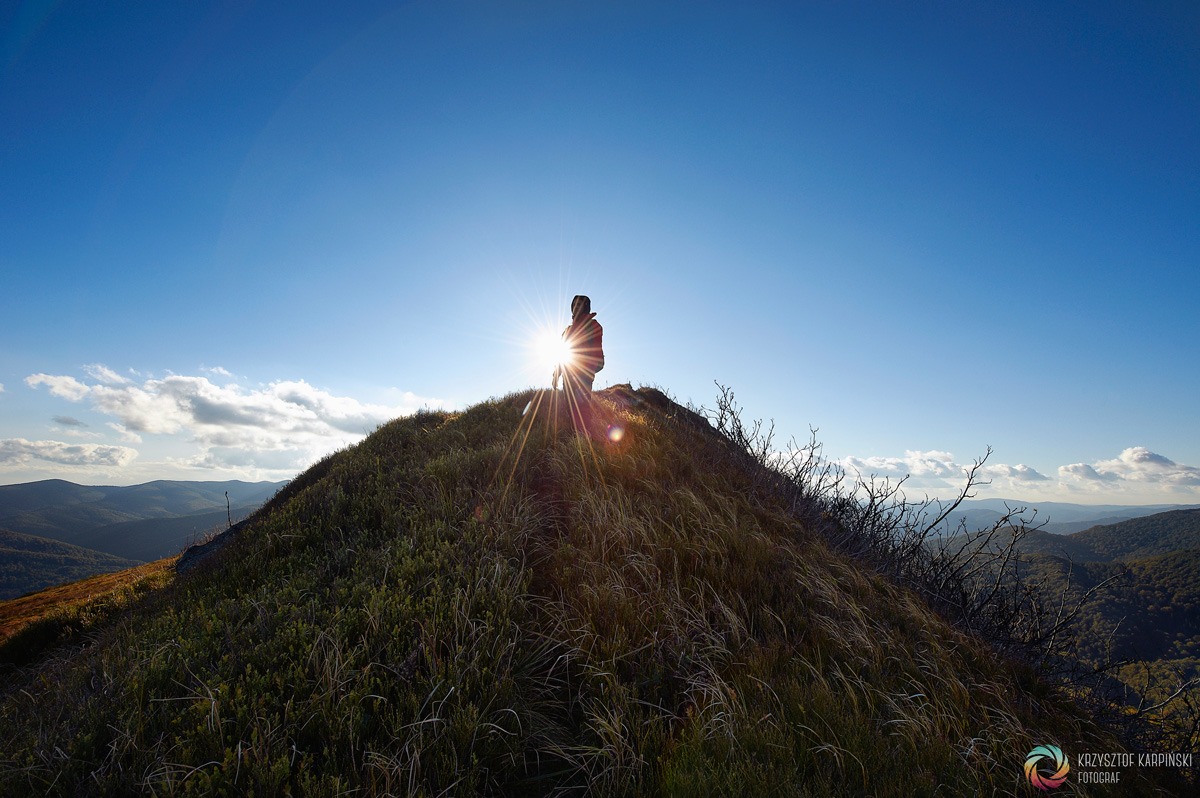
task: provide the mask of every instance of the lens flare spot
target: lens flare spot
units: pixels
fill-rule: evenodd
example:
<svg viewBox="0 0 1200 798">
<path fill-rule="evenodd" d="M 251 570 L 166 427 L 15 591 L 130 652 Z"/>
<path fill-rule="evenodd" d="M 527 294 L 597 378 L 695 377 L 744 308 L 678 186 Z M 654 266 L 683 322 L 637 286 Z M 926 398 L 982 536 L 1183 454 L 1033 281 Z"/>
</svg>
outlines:
<svg viewBox="0 0 1200 798">
<path fill-rule="evenodd" d="M 615 424 L 610 424 L 607 429 L 607 436 L 609 440 L 614 443 L 620 442 L 624 436 L 624 428 Z"/>
</svg>

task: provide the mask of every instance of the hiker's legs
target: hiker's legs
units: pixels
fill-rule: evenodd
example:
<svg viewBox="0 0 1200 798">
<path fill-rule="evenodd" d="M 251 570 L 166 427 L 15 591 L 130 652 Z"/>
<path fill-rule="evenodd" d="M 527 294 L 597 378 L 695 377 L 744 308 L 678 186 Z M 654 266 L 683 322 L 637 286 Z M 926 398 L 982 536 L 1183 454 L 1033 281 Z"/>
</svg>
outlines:
<svg viewBox="0 0 1200 798">
<path fill-rule="evenodd" d="M 592 391 L 595 374 L 577 369 L 569 369 L 565 375 L 564 384 L 572 418 L 577 428 L 585 427 L 587 420 L 590 416 L 589 410 L 592 399 Z"/>
</svg>

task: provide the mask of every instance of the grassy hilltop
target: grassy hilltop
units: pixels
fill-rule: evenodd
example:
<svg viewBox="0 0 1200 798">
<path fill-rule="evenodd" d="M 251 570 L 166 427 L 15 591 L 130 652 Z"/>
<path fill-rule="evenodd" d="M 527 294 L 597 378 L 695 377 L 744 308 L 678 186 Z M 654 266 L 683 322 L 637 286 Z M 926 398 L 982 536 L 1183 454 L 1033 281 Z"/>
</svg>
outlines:
<svg viewBox="0 0 1200 798">
<path fill-rule="evenodd" d="M 588 434 L 574 434 L 569 414 L 546 393 L 528 391 L 455 413 L 422 413 L 387 424 L 359 444 L 320 461 L 270 500 L 229 544 L 198 567 L 76 635 L 92 645 L 54 650 L 33 667 L 7 672 L 0 687 L 0 795 L 177 794 L 537 795 L 570 792 L 604 795 L 1034 795 L 1021 768 L 1034 745 L 1055 744 L 1073 752 L 1122 750 L 1025 671 L 1005 662 L 934 615 L 918 598 L 842 555 L 757 490 L 754 475 L 705 421 L 654 390 L 617 387 L 600 394 Z M 1068 781 L 1056 794 L 1106 794 Z"/>
</svg>

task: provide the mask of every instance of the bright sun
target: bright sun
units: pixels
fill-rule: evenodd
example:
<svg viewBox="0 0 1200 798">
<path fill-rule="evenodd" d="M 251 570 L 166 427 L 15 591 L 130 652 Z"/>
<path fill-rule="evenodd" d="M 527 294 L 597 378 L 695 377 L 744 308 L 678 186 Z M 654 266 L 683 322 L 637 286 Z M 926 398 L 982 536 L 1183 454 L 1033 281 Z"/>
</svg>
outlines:
<svg viewBox="0 0 1200 798">
<path fill-rule="evenodd" d="M 543 370 L 549 373 L 559 366 L 570 362 L 572 356 L 570 348 L 562 338 L 560 333 L 553 330 L 543 330 L 538 332 L 534 340 L 533 351 L 534 358 L 539 370 Z"/>
</svg>

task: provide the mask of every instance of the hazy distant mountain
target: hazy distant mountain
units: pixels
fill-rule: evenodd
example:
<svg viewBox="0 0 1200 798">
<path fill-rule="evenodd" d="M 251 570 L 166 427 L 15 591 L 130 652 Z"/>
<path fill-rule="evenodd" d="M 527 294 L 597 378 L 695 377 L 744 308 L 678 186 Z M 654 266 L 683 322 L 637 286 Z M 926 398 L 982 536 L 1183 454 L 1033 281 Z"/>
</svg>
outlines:
<svg viewBox="0 0 1200 798">
<path fill-rule="evenodd" d="M 185 548 L 213 532 L 223 531 L 229 525 L 226 509 L 172 518 L 155 518 L 111 524 L 82 533 L 78 538 L 79 545 L 135 560 L 150 561 L 178 554 Z M 233 508 L 231 521 L 236 522 L 248 516 L 256 504 Z"/>
<path fill-rule="evenodd" d="M 1098 552 L 1087 543 L 1078 539 L 1076 534 L 1061 535 L 1034 529 L 1021 542 L 1021 551 L 1031 554 L 1036 553 L 1073 561 L 1077 563 L 1088 562 L 1108 562 L 1109 558 Z"/>
<path fill-rule="evenodd" d="M 956 531 L 963 520 L 970 531 L 989 527 L 1010 508 L 1014 510 L 1024 508 L 1030 511 L 1024 515 L 1045 532 L 1057 534 L 1069 534 L 1103 524 L 1113 524 L 1126 520 L 1176 510 L 1195 509 L 1200 505 L 1088 505 L 1059 502 L 1025 502 L 1013 499 L 979 499 L 964 501 L 947 520 L 950 531 Z M 1032 510 L 1037 510 L 1035 518 Z"/>
<path fill-rule="evenodd" d="M 0 529 L 0 601 L 12 598 L 47 587 L 102 573 L 114 572 L 137 565 L 133 561 L 116 557 L 109 554 L 51 540 Z"/>
<path fill-rule="evenodd" d="M 243 510 L 257 506 L 273 495 L 284 482 L 209 481 L 172 481 L 162 480 L 131 486 L 85 486 L 61 480 L 45 480 L 38 482 L 0 486 L 0 526 L 19 532 L 90 547 L 84 540 L 91 531 L 117 524 L 154 519 L 166 519 L 226 510 L 226 490 L 233 508 Z"/>
<path fill-rule="evenodd" d="M 1039 525 L 1042 531 L 1056 535 L 1067 535 L 1100 525 L 1107 525 L 1116 524 L 1137 516 L 1115 515 L 1098 518 L 1074 521 L 1050 522 Z"/>
<path fill-rule="evenodd" d="M 951 532 L 959 532 L 961 527 L 964 523 L 966 528 L 971 531 L 992 527 L 1003 515 L 1002 511 L 985 508 L 965 508 L 960 505 L 960 509 L 951 514 L 947 519 L 943 528 Z"/>
</svg>

